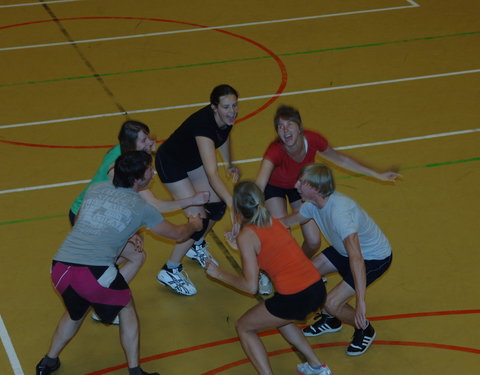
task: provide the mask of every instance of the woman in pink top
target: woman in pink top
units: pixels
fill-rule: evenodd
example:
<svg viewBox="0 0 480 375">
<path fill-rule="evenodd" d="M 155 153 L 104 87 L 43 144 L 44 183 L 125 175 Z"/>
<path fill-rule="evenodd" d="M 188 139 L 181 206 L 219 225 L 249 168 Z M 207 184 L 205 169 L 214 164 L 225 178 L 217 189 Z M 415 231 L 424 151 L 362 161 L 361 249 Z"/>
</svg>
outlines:
<svg viewBox="0 0 480 375">
<path fill-rule="evenodd" d="M 258 373 L 264 375 L 273 374 L 264 345 L 258 336 L 258 332 L 273 328 L 277 328 L 285 339 L 305 356 L 307 362 L 297 365 L 297 372 L 306 375 L 331 375 L 329 368 L 319 360 L 307 340 L 294 321 L 303 320 L 311 313 L 317 311 L 325 302 L 326 290 L 319 273 L 311 261 L 307 258 L 286 227 L 276 219 L 272 218 L 265 206 L 262 192 L 254 182 L 245 181 L 238 184 L 234 189 L 233 206 L 236 221 L 241 223 L 235 234 L 229 233 L 229 242 L 235 242 L 240 251 L 242 262 L 242 275 L 229 274 L 208 259 L 206 271 L 208 275 L 244 292 L 257 294 L 259 270 L 267 272 L 275 287 L 276 291 L 273 297 L 261 302 L 243 314 L 235 325 L 243 348 Z"/>
<path fill-rule="evenodd" d="M 338 166 L 356 173 L 367 175 L 382 181 L 393 181 L 400 176 L 397 172 L 390 171 L 379 173 L 345 155 L 338 152 L 329 146 L 327 139 L 318 133 L 303 129 L 301 118 L 298 110 L 290 106 L 283 105 L 278 108 L 274 118 L 274 125 L 278 138 L 270 144 L 265 153 L 256 180 L 257 185 L 264 191 L 266 206 L 274 218 L 281 218 L 287 216 L 288 212 L 286 200 L 287 196 L 292 211 L 296 213 L 301 205 L 301 198 L 294 187 L 303 166 L 313 163 L 317 154 Z M 320 248 L 320 234 L 315 222 L 311 220 L 301 226 L 304 239 L 302 247 L 309 258 Z"/>
</svg>

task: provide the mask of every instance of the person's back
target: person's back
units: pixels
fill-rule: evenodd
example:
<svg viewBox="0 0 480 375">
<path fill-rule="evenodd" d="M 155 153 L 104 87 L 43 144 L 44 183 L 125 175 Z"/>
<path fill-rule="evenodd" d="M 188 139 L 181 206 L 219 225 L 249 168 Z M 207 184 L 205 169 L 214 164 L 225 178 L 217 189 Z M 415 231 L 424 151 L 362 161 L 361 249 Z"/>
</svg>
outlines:
<svg viewBox="0 0 480 375">
<path fill-rule="evenodd" d="M 359 206 L 356 202 L 347 196 L 339 192 L 335 191 L 329 198 L 325 206 L 320 209 L 310 202 L 304 203 L 299 212 L 304 216 L 313 218 L 329 243 L 343 256 L 348 256 L 343 241 L 347 236 L 353 233 L 358 233 L 363 259 L 383 259 L 391 254 L 391 247 L 388 240 L 379 227 L 366 211 Z"/>
<path fill-rule="evenodd" d="M 78 216 L 77 222 L 55 255 L 54 260 L 78 264 L 95 265 L 109 265 L 113 264 L 126 242 L 140 227 L 145 225 L 149 227 L 159 224 L 163 219 L 162 215 L 152 206 L 148 205 L 135 191 L 130 188 L 115 187 L 109 182 L 91 185 L 85 197 Z"/>
<path fill-rule="evenodd" d="M 276 219 L 272 218 L 272 226 L 263 228 L 252 225 L 247 227 L 254 231 L 260 240 L 261 246 L 261 250 L 257 257 L 258 262 L 261 269 L 267 272 L 278 292 L 284 294 L 292 294 L 304 289 L 320 279 L 320 274 L 309 259 L 306 256 L 296 241 L 284 225 Z"/>
</svg>

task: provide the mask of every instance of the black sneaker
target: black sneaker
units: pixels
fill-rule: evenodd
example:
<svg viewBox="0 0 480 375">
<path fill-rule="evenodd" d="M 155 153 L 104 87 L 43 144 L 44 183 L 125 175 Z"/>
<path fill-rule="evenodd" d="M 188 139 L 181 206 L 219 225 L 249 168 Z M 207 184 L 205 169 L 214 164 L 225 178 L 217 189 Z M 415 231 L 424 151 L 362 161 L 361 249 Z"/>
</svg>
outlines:
<svg viewBox="0 0 480 375">
<path fill-rule="evenodd" d="M 53 360 L 45 356 L 37 365 L 36 368 L 36 375 L 49 375 L 60 367 L 61 364 L 59 358 L 55 358 L 54 362 L 49 364 L 49 362 L 53 362 L 51 361 Z"/>
<path fill-rule="evenodd" d="M 370 321 L 366 329 L 355 329 L 355 330 L 351 344 L 346 348 L 346 354 L 350 356 L 357 356 L 365 353 L 370 346 L 373 342 L 376 336 L 376 332 L 370 323 Z"/>
<path fill-rule="evenodd" d="M 157 372 L 151 373 L 146 372 L 138 366 L 134 368 L 129 368 L 129 375 L 161 375 Z"/>
<path fill-rule="evenodd" d="M 313 324 L 303 329 L 303 334 L 309 337 L 314 336 L 318 336 L 322 334 L 327 333 L 336 332 L 342 329 L 342 324 L 340 320 L 335 317 L 323 313 L 319 313 L 315 318 L 319 320 Z"/>
</svg>

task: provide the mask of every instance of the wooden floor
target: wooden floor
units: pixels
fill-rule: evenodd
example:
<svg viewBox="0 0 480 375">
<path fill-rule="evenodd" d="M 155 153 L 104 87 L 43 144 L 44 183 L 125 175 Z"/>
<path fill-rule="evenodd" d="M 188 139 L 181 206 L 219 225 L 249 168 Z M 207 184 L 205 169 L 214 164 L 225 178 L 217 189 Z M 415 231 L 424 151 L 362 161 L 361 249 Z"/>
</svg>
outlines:
<svg viewBox="0 0 480 375">
<path fill-rule="evenodd" d="M 280 102 L 300 108 L 305 127 L 323 133 L 335 148 L 380 169 L 398 166 L 404 178 L 393 186 L 335 169 L 339 190 L 354 198 L 370 213 L 391 240 L 395 262 L 384 277 L 368 289 L 367 312 L 377 331 L 377 341 L 363 357 L 348 358 L 343 351 L 353 332 L 347 325 L 341 332 L 310 339 L 322 360 L 328 363 L 336 375 L 479 374 L 480 362 L 480 294 L 477 276 L 480 260 L 477 241 L 480 219 L 480 126 L 480 2 L 476 0 L 391 0 L 295 1 L 279 0 L 223 2 L 208 0 L 171 1 L 121 0 L 0 0 L 0 152 L 3 170 L 0 191 L 1 282 L 0 329 L 0 374 L 33 374 L 35 364 L 47 350 L 52 332 L 64 309 L 49 280 L 50 259 L 70 229 L 66 214 L 72 201 L 93 174 L 108 146 L 116 144 L 116 135 L 125 115 L 147 123 L 160 141 L 169 135 L 187 116 L 208 101 L 210 90 L 218 83 L 228 83 L 239 90 L 241 118 L 232 132 L 234 156 L 246 178 L 255 178 L 264 149 L 274 137 L 272 117 Z M 184 266 L 200 292 L 194 297 L 177 296 L 154 280 L 172 244 L 147 235 L 147 262 L 131 284 L 141 321 L 143 367 L 166 374 L 255 374 L 236 338 L 234 321 L 257 300 L 208 280 L 202 269 L 187 259 Z M 106 327 L 87 319 L 78 335 L 62 353 L 60 375 L 126 374 L 116 327 Z M 298 357 L 274 330 L 263 337 L 276 375 L 294 374 Z M 208 238 L 211 251 L 223 266 L 232 269 L 239 258 L 222 240 L 229 222 L 221 221 Z M 157 179 L 152 188 L 160 197 L 169 197 Z M 182 214 L 168 215 L 175 223 L 184 221 Z M 327 283 L 331 288 L 339 279 L 333 275 Z"/>
</svg>

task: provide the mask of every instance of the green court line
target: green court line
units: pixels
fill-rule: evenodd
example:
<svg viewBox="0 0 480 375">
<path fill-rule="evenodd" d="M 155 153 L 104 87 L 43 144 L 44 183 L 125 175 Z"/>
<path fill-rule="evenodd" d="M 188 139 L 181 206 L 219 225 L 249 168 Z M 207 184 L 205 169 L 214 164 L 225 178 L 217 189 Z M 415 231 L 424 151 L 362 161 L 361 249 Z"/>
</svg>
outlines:
<svg viewBox="0 0 480 375">
<path fill-rule="evenodd" d="M 391 45 L 396 44 L 430 40 L 468 36 L 480 34 L 480 31 L 474 31 L 472 32 L 467 32 L 443 35 L 437 36 L 423 37 L 385 42 L 371 43 L 351 46 L 335 47 L 316 50 L 262 56 L 215 61 L 197 63 L 146 69 L 141 69 L 119 72 L 104 73 L 95 75 L 88 75 L 48 79 L 46 80 L 18 82 L 12 83 L 6 83 L 0 84 L 0 88 L 49 83 L 59 82 L 72 80 L 89 79 L 101 77 L 108 77 L 122 75 L 142 73 L 180 69 L 230 63 L 252 61 L 266 59 L 270 59 L 276 57 L 286 57 L 311 54 L 337 51 L 360 48 L 364 48 Z"/>
<path fill-rule="evenodd" d="M 466 163 L 471 162 L 480 161 L 480 157 L 475 157 L 473 158 L 456 160 L 454 161 L 450 161 L 435 163 L 427 164 L 419 166 L 413 166 L 401 168 L 400 167 L 399 171 L 403 171 L 422 168 L 428 168 L 444 166 L 448 165 Z M 42 217 L 32 218 L 17 220 L 12 221 L 0 222 L 0 226 L 7 225 L 23 223 L 35 221 L 40 221 L 52 219 L 56 218 L 67 217 L 67 214 L 60 214 L 56 215 Z M 343 176 L 339 178 L 339 180 L 346 179 L 362 177 L 364 175 L 358 174 L 355 175 Z"/>
<path fill-rule="evenodd" d="M 67 217 L 69 215 L 65 214 L 57 214 L 59 215 L 54 215 L 42 217 L 32 218 L 17 220 L 4 222 L 0 222 L 0 226 L 2 225 L 6 225 L 23 223 L 35 221 L 41 221 L 46 220 L 63 217 Z"/>
</svg>

